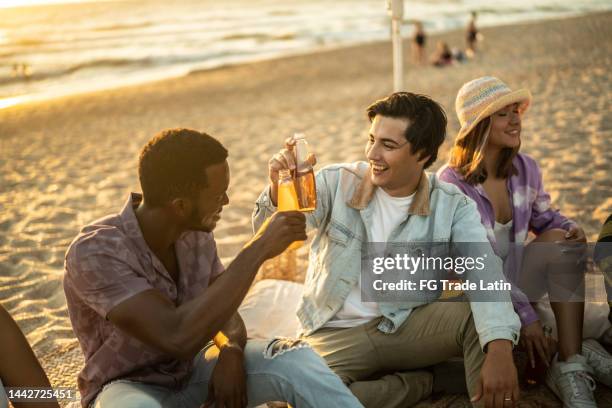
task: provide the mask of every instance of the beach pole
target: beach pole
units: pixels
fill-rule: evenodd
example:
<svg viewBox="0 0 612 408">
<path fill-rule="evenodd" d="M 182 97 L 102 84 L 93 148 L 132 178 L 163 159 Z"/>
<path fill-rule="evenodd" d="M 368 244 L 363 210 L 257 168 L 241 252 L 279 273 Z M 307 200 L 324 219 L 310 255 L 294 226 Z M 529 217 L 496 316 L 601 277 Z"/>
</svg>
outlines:
<svg viewBox="0 0 612 408">
<path fill-rule="evenodd" d="M 393 49 L 393 63 L 394 93 L 403 90 L 403 54 L 402 49 L 401 26 L 403 20 L 404 8 L 404 4 L 403 0 L 387 0 L 387 8 L 391 18 L 391 30 Z"/>
</svg>

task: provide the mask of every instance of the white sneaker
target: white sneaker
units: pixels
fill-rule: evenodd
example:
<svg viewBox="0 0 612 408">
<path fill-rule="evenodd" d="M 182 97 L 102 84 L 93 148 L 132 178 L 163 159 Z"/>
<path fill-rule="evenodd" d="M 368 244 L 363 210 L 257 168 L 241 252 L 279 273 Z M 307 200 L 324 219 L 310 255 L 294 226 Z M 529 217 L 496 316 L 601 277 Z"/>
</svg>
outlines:
<svg viewBox="0 0 612 408">
<path fill-rule="evenodd" d="M 583 341 L 582 350 L 582 354 L 587 360 L 588 364 L 592 370 L 595 379 L 609 387 L 612 388 L 612 356 L 594 339 L 588 339 Z"/>
<path fill-rule="evenodd" d="M 575 355 L 562 362 L 558 361 L 556 356 L 546 374 L 546 383 L 562 402 L 565 408 L 597 408 L 593 393 L 595 386 L 595 382 L 589 372 L 592 370 L 588 367 L 586 358 L 581 355 Z"/>
</svg>

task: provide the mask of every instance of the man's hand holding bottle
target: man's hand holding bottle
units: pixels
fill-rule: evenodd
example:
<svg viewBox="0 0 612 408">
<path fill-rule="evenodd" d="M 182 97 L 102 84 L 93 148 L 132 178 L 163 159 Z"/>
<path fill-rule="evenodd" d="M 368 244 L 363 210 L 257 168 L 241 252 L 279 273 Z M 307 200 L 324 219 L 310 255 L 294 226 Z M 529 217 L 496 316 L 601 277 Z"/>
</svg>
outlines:
<svg viewBox="0 0 612 408">
<path fill-rule="evenodd" d="M 285 211 L 275 213 L 263 223 L 251 241 L 251 243 L 256 242 L 261 244 L 267 259 L 272 258 L 279 255 L 287 249 L 292 242 L 306 240 L 306 224 L 304 212 L 296 211 Z"/>
<path fill-rule="evenodd" d="M 272 203 L 276 206 L 278 202 L 278 192 L 279 170 L 288 169 L 295 173 L 297 167 L 295 149 L 296 141 L 295 137 L 290 137 L 285 140 L 285 147 L 271 157 L 268 163 L 269 178 L 270 184 L 270 196 Z M 307 155 L 307 162 L 312 168 L 316 163 L 316 157 L 313 153 Z"/>
</svg>

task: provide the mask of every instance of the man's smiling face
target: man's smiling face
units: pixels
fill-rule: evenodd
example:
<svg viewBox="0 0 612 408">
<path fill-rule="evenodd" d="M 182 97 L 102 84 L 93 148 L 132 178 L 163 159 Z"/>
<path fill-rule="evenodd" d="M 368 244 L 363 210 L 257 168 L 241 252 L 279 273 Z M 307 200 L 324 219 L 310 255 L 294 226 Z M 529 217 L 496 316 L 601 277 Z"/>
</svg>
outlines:
<svg viewBox="0 0 612 408">
<path fill-rule="evenodd" d="M 371 179 L 373 184 L 381 188 L 391 196 L 399 197 L 408 196 L 414 192 L 415 180 L 419 179 L 422 173 L 424 164 L 429 157 L 419 158 L 419 153 L 413 153 L 411 146 L 405 136 L 407 128 L 410 124 L 408 119 L 387 117 L 386 116 L 376 115 L 372 121 L 366 146 L 365 151 L 371 170 Z"/>
</svg>

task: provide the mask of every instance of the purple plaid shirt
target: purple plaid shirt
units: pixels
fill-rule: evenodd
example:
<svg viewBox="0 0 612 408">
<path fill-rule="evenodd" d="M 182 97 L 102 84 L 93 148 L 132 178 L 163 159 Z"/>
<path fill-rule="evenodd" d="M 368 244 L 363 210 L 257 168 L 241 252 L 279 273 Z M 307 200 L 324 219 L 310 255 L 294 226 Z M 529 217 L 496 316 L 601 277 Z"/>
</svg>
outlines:
<svg viewBox="0 0 612 408">
<path fill-rule="evenodd" d="M 550 197 L 543 187 L 541 172 L 537 164 L 531 157 L 519 153 L 513 160 L 513 164 L 518 173 L 507 179 L 507 186 L 510 196 L 513 213 L 513 223 L 510 241 L 516 243 L 524 243 L 530 230 L 537 235 L 545 231 L 555 228 L 569 229 L 575 223 L 551 208 L 551 202 Z M 468 184 L 459 172 L 445 164 L 437 173 L 441 180 L 457 185 L 463 193 L 475 201 L 481 216 L 481 220 L 487 231 L 487 236 L 492 245 L 493 249 L 497 252 L 494 230 L 495 218 L 494 210 L 482 186 Z M 532 307 L 526 295 L 517 288 L 513 289 L 512 296 L 513 303 L 523 325 L 528 325 L 539 319 Z M 516 283 L 520 269 L 522 253 L 518 247 L 515 256 L 509 256 L 504 263 L 504 274 L 512 281 Z"/>
<path fill-rule="evenodd" d="M 180 361 L 146 345 L 122 331 L 105 318 L 116 305 L 146 290 L 157 290 L 178 306 L 203 293 L 211 280 L 225 270 L 218 257 L 216 246 L 212 233 L 186 232 L 175 244 L 180 273 L 177 285 L 161 262 L 147 246 L 135 215 L 134 210 L 142 199 L 141 195 L 132 193 L 121 213 L 103 218 L 83 228 L 68 249 L 65 262 L 64 288 L 71 322 L 85 357 L 85 365 L 78 377 L 78 384 L 82 397 L 82 406 L 87 407 L 106 383 L 119 379 L 124 379 L 170 387 L 179 387 L 190 376 L 192 360 Z"/>
</svg>

